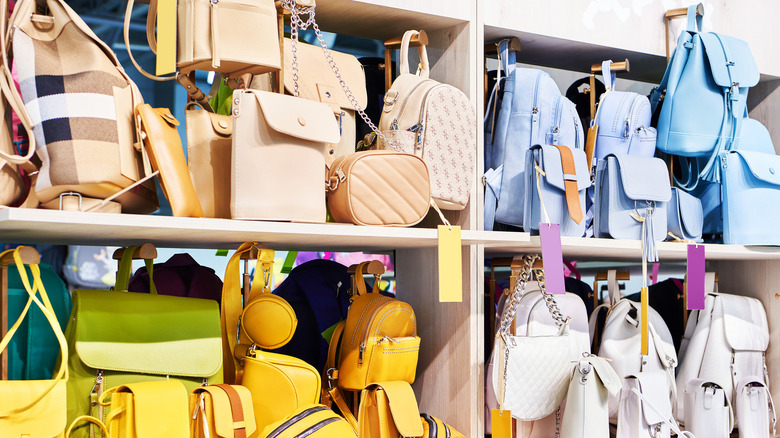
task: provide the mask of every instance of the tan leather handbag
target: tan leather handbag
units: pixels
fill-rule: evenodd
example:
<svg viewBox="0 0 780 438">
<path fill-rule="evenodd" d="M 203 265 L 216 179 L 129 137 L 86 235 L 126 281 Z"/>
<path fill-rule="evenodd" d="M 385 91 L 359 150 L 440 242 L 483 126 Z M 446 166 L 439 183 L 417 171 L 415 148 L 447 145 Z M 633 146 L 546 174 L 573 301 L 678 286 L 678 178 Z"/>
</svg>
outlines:
<svg viewBox="0 0 780 438">
<path fill-rule="evenodd" d="M 336 159 L 329 170 L 327 200 L 330 213 L 337 222 L 346 222 L 361 225 L 410 226 L 419 223 L 427 214 L 431 201 L 428 168 L 422 159 L 416 155 L 390 151 L 365 151 L 343 156 Z"/>
<path fill-rule="evenodd" d="M 187 162 L 191 179 L 205 218 L 230 218 L 231 168 L 233 121 L 232 116 L 223 115 L 204 110 L 197 102 L 189 102 L 185 109 L 185 113 L 187 140 Z"/>
<path fill-rule="evenodd" d="M 340 139 L 336 121 L 330 108 L 326 104 L 285 95 L 255 90 L 235 90 L 233 96 L 233 111 L 234 131 L 232 142 L 231 216 L 235 219 L 248 219 L 311 222 L 324 222 L 326 218 L 325 181 L 327 143 L 337 143 Z"/>
<path fill-rule="evenodd" d="M 253 435 L 256 431 L 256 426 L 251 393 L 247 388 L 239 385 L 218 384 L 205 386 L 195 389 L 191 394 L 189 400 L 190 424 L 190 438 L 245 438 Z"/>
<path fill-rule="evenodd" d="M 135 112 L 137 119 L 137 123 L 144 146 L 149 156 L 153 170 L 159 171 L 159 179 L 162 190 L 169 202 L 174 216 L 195 217 L 202 217 L 203 213 L 187 169 L 187 165 L 177 127 L 179 123 L 167 108 L 153 108 L 148 104 L 141 104 L 136 107 Z"/>
</svg>

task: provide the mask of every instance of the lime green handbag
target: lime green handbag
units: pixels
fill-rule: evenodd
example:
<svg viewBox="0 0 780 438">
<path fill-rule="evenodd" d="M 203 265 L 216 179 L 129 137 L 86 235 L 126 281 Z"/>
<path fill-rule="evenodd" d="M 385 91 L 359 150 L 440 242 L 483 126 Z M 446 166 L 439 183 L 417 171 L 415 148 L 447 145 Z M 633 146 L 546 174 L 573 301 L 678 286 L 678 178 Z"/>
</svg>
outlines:
<svg viewBox="0 0 780 438">
<path fill-rule="evenodd" d="M 73 292 L 73 308 L 70 321 L 65 333 L 69 346 L 68 369 L 70 376 L 67 386 L 69 422 L 82 415 L 90 415 L 105 421 L 110 408 L 101 406 L 98 401 L 104 389 L 135 382 L 175 379 L 181 381 L 189 393 L 200 385 L 222 383 L 222 361 L 220 315 L 217 303 L 212 300 L 158 295 L 153 288 L 151 294 L 130 293 L 117 291 L 77 290 Z M 116 290 L 126 290 L 131 269 L 132 256 L 136 249 L 131 247 L 123 253 L 117 278 Z M 89 438 L 89 423 L 74 429 L 72 437 Z M 147 260 L 148 270 L 153 261 Z"/>
</svg>

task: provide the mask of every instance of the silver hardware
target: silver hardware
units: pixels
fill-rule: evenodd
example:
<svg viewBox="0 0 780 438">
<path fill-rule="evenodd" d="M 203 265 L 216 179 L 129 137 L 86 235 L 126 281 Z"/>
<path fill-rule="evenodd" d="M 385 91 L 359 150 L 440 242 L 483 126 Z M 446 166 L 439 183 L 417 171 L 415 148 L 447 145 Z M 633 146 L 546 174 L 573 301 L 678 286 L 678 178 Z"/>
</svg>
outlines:
<svg viewBox="0 0 780 438">
<path fill-rule="evenodd" d="M 59 195 L 59 210 L 63 210 L 63 197 L 66 196 L 74 196 L 78 197 L 78 211 L 82 211 L 82 203 L 83 199 L 81 194 L 76 192 L 65 192 Z"/>
<path fill-rule="evenodd" d="M 561 416 L 561 412 L 560 407 L 556 409 L 556 423 L 555 438 L 560 438 L 560 434 Z"/>
<path fill-rule="evenodd" d="M 735 62 L 733 61 L 728 61 L 727 63 L 726 61 L 726 66 L 734 66 L 735 64 Z"/>
<path fill-rule="evenodd" d="M 328 90 L 327 92 L 326 90 L 325 95 L 327 98 L 331 98 L 331 94 Z"/>
<path fill-rule="evenodd" d="M 239 99 L 237 98 L 235 98 L 233 102 L 236 105 L 240 104 L 239 103 Z"/>
</svg>

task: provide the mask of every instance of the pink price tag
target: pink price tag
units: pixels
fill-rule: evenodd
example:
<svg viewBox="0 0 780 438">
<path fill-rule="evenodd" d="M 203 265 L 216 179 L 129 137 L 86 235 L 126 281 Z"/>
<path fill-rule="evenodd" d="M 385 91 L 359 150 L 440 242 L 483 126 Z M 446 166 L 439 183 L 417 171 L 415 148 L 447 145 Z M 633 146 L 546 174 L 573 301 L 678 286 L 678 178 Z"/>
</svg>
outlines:
<svg viewBox="0 0 780 438">
<path fill-rule="evenodd" d="M 542 249 L 543 267 L 547 291 L 553 294 L 565 294 L 565 289 L 561 239 L 559 225 L 557 224 L 540 223 L 539 226 Z"/>
<path fill-rule="evenodd" d="M 705 276 L 705 246 L 701 245 L 689 244 L 687 256 L 687 301 L 686 305 L 688 310 L 703 310 L 705 305 L 705 292 L 704 288 Z"/>
</svg>

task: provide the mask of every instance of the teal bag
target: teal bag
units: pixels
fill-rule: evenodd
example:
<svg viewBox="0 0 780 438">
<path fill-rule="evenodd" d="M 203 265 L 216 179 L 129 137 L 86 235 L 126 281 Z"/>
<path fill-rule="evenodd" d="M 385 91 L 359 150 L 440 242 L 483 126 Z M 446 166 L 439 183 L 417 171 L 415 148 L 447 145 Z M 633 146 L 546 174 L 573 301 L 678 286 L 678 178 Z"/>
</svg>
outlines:
<svg viewBox="0 0 780 438">
<path fill-rule="evenodd" d="M 16 334 L 11 340 L 7 350 L 8 356 L 8 380 L 41 380 L 52 379 L 60 350 L 60 346 L 49 322 L 38 307 L 32 305 Z M 50 265 L 40 263 L 41 278 L 61 328 L 64 331 L 68 321 L 72 306 L 71 296 L 63 281 L 54 271 Z M 29 296 L 21 281 L 16 265 L 8 265 L 9 327 L 16 321 L 27 303 Z M 28 277 L 33 278 L 29 266 L 25 266 Z"/>
</svg>

